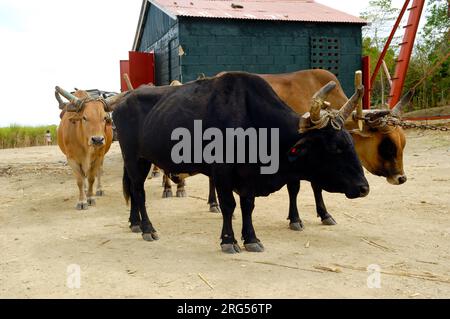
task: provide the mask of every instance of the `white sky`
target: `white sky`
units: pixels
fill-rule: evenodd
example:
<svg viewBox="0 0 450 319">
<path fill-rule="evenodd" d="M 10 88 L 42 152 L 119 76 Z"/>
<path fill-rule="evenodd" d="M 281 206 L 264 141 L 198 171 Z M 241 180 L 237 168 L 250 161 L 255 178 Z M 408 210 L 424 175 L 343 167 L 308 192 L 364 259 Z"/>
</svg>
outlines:
<svg viewBox="0 0 450 319">
<path fill-rule="evenodd" d="M 1 92 L 0 109 L 0 127 L 7 126 L 13 123 L 28 125 L 59 124 L 59 112 L 54 95 L 54 87 L 58 85 L 71 91 L 74 87 L 81 89 L 99 89 L 118 92 L 120 88 L 119 60 L 128 58 L 128 52 L 132 46 L 141 6 L 142 0 L 0 0 L 0 88 Z M 357 16 L 368 4 L 369 0 L 318 0 L 316 1 Z M 394 7 L 401 7 L 403 0 L 394 0 Z"/>
</svg>

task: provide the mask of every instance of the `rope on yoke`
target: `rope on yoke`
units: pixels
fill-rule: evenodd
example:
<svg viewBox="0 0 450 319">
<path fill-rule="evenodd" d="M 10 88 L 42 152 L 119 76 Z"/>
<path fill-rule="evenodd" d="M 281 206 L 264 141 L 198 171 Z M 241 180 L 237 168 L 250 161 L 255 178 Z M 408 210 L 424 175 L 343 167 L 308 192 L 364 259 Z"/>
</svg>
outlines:
<svg viewBox="0 0 450 319">
<path fill-rule="evenodd" d="M 311 119 L 310 120 L 313 125 L 309 127 L 302 127 L 300 130 L 301 134 L 302 133 L 312 130 L 325 128 L 329 123 L 330 123 L 332 127 L 336 130 L 341 130 L 344 126 L 345 121 L 342 116 L 338 110 L 328 110 L 327 109 L 326 114 L 321 114 L 321 116 L 319 120 L 315 121 Z"/>
</svg>

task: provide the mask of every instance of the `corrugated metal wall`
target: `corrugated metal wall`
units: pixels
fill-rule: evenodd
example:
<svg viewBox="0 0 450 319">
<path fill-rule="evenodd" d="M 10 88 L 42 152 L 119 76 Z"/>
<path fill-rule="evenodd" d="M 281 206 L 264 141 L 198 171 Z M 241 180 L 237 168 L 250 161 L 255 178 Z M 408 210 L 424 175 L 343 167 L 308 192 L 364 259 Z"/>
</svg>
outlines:
<svg viewBox="0 0 450 319">
<path fill-rule="evenodd" d="M 171 18 L 162 11 L 153 5 L 150 4 L 146 15 L 146 19 L 144 25 L 144 31 L 141 39 L 140 40 L 139 51 L 144 52 L 155 52 L 155 79 L 156 85 L 163 85 L 168 84 L 173 80 L 180 80 L 180 70 L 178 52 L 179 43 L 178 36 L 178 21 Z"/>
</svg>

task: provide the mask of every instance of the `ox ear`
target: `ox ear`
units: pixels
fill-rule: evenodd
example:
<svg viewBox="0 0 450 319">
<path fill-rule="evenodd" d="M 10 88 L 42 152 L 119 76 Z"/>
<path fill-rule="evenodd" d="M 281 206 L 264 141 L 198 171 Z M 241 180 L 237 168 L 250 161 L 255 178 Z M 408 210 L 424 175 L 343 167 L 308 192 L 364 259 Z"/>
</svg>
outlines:
<svg viewBox="0 0 450 319">
<path fill-rule="evenodd" d="M 304 138 L 301 139 L 301 140 L 297 142 L 294 146 L 291 147 L 287 155 L 290 162 L 293 162 L 306 155 L 307 153 L 307 140 Z"/>
</svg>

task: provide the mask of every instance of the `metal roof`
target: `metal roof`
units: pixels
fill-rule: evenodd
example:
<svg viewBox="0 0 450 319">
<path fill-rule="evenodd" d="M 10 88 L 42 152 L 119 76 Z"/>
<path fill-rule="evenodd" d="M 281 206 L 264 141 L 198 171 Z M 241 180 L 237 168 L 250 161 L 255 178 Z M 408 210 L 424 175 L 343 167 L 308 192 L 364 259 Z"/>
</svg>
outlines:
<svg viewBox="0 0 450 319">
<path fill-rule="evenodd" d="M 349 23 L 366 24 L 365 20 L 326 6 L 318 3 L 312 0 L 149 0 L 155 5 L 172 17 L 183 16 L 188 17 L 211 18 L 234 19 L 265 20 L 288 21 L 321 22 L 330 22 Z"/>
<path fill-rule="evenodd" d="M 168 15 L 175 19 L 179 16 L 188 17 L 228 19 L 236 19 L 298 22 L 339 23 L 368 24 L 365 20 L 315 2 L 312 0 L 143 0 L 138 24 L 133 45 L 133 50 L 137 50 L 138 45 L 143 29 L 148 6 L 151 4 L 157 7 Z"/>
</svg>

